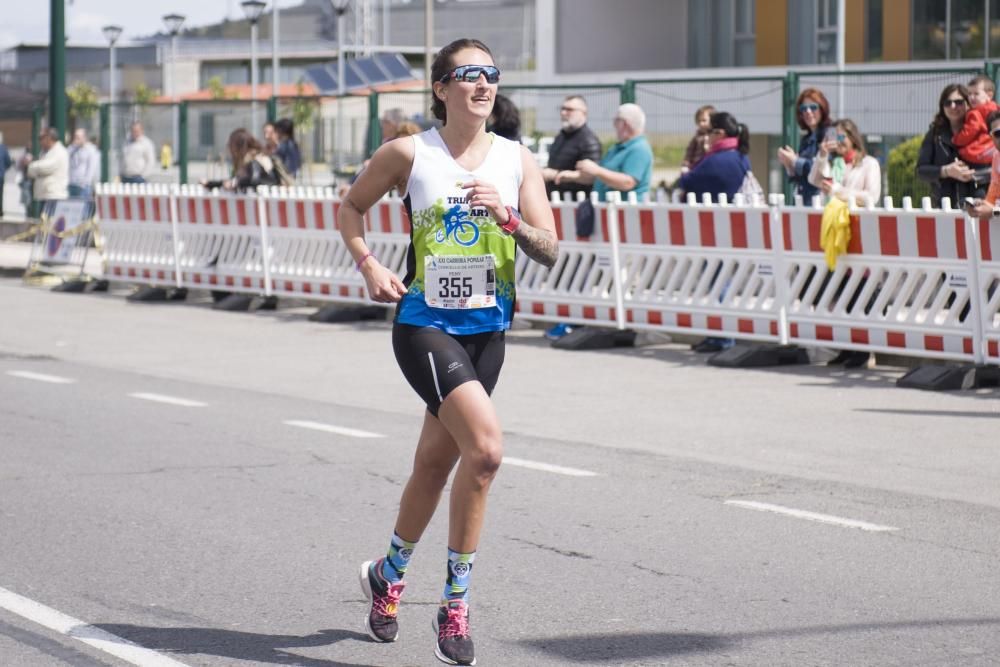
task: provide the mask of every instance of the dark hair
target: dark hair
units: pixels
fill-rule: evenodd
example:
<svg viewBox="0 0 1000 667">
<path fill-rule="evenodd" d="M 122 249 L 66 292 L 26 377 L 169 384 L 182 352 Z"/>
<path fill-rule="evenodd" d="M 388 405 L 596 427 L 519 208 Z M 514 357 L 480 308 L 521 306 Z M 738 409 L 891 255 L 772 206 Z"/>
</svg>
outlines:
<svg viewBox="0 0 1000 667">
<path fill-rule="evenodd" d="M 808 132 L 810 129 L 803 119 L 802 114 L 798 109 L 807 99 L 819 105 L 821 114 L 820 121 L 817 128 L 822 128 L 827 126 L 831 123 L 829 102 L 825 96 L 819 89 L 813 88 L 808 88 L 801 91 L 796 100 L 795 107 L 797 123 L 801 129 Z"/>
<path fill-rule="evenodd" d="M 1000 109 L 992 112 L 988 115 L 986 119 L 987 126 L 989 129 L 993 122 L 1000 119 Z"/>
<path fill-rule="evenodd" d="M 961 84 L 948 84 L 942 91 L 939 97 L 938 111 L 931 124 L 931 128 L 936 135 L 943 131 L 950 126 L 950 122 L 945 114 L 944 110 L 946 102 L 953 93 L 957 91 L 965 101 L 967 109 L 971 107 L 968 89 Z"/>
<path fill-rule="evenodd" d="M 234 170 L 239 170 L 247 161 L 247 157 L 251 152 L 262 153 L 262 146 L 250 132 L 243 128 L 238 128 L 230 134 L 227 144 L 233 163 Z"/>
<path fill-rule="evenodd" d="M 493 61 L 493 55 L 489 48 L 481 41 L 470 38 L 461 38 L 450 43 L 441 49 L 436 55 L 431 67 L 431 82 L 432 90 L 435 83 L 439 82 L 457 66 L 452 60 L 452 56 L 458 51 L 468 48 L 478 49 L 488 54 Z M 444 102 L 433 92 L 431 110 L 434 117 L 446 124 L 446 111 Z"/>
<path fill-rule="evenodd" d="M 710 127 L 713 129 L 723 130 L 727 137 L 738 137 L 738 149 L 741 154 L 749 154 L 749 131 L 746 125 L 738 122 L 733 115 L 727 112 L 716 112 L 711 115 L 710 120 Z"/>
<path fill-rule="evenodd" d="M 281 118 L 274 122 L 273 126 L 276 132 L 281 136 L 286 137 L 294 142 L 295 141 L 294 132 L 294 122 L 288 118 Z"/>
<path fill-rule="evenodd" d="M 40 136 L 44 136 L 53 141 L 56 142 L 60 141 L 60 137 L 58 129 L 54 127 L 48 127 L 41 130 Z"/>
<path fill-rule="evenodd" d="M 981 74 L 972 78 L 967 85 L 970 88 L 981 84 L 991 95 L 995 93 L 996 87 L 994 81 L 986 75 Z"/>
<path fill-rule="evenodd" d="M 497 93 L 492 113 L 487 125 L 487 131 L 491 131 L 500 136 L 520 143 L 520 116 L 517 106 L 506 96 Z"/>
<path fill-rule="evenodd" d="M 867 154 L 865 143 L 861 134 L 855 123 L 849 119 L 838 119 L 834 124 L 837 128 L 842 130 L 851 141 L 855 149 L 856 153 L 863 157 Z M 857 155 L 854 162 L 858 162 Z"/>
</svg>

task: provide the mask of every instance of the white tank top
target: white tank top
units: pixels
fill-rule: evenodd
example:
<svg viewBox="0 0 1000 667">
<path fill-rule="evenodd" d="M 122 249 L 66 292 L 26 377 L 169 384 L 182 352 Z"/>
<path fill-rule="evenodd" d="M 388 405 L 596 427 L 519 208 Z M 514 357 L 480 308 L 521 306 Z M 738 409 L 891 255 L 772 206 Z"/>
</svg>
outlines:
<svg viewBox="0 0 1000 667">
<path fill-rule="evenodd" d="M 520 144 L 491 134 L 492 143 L 485 159 L 476 169 L 468 170 L 456 163 L 436 128 L 413 136 L 414 158 L 406 189 L 405 203 L 411 222 L 411 239 L 404 282 L 408 289 L 397 310 L 396 321 L 405 324 L 436 327 L 453 334 L 462 335 L 507 329 L 510 325 L 515 301 L 514 275 L 515 245 L 513 238 L 502 231 L 486 209 L 471 209 L 464 199 L 468 191 L 459 186 L 475 179 L 492 183 L 497 189 L 504 205 L 517 209 L 522 176 Z"/>
</svg>

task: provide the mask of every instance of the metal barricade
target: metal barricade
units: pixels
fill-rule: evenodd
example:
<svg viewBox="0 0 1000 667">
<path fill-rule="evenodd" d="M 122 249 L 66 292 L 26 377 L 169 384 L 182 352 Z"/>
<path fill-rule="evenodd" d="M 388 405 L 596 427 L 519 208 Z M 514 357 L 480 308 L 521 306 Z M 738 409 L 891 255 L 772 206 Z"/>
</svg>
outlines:
<svg viewBox="0 0 1000 667">
<path fill-rule="evenodd" d="M 176 205 L 178 225 L 177 250 L 181 282 L 184 287 L 259 294 L 269 294 L 262 250 L 264 222 L 258 211 L 258 197 L 250 196 L 210 193 L 197 186 L 183 186 L 177 196 Z"/>
<path fill-rule="evenodd" d="M 789 296 L 788 310 L 790 342 L 810 346 L 822 346 L 934 358 L 977 361 L 975 339 L 979 336 L 970 318 L 972 293 L 969 288 L 970 268 L 966 218 L 960 211 L 920 211 L 875 209 L 851 211 L 851 238 L 846 254 L 840 256 L 833 271 L 829 271 L 820 244 L 822 209 L 787 206 L 781 210 Z"/>
<path fill-rule="evenodd" d="M 102 252 L 105 276 L 112 279 L 134 280 L 157 286 L 172 287 L 181 285 L 176 269 L 175 232 L 171 211 L 172 197 L 166 185 L 110 184 L 97 184 L 95 198 L 100 234 L 103 240 Z"/>
</svg>

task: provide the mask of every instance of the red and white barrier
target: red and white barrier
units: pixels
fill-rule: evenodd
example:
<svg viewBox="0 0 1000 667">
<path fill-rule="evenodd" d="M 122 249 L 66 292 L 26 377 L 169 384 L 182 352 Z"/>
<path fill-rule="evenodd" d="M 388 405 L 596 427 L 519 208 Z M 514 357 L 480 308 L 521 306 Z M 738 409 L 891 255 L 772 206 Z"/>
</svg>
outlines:
<svg viewBox="0 0 1000 667">
<path fill-rule="evenodd" d="M 872 209 L 851 211 L 851 244 L 829 273 L 820 244 L 821 210 L 798 205 L 755 205 L 595 202 L 596 224 L 591 238 L 575 237 L 576 202 L 552 202 L 561 255 L 550 270 L 517 253 L 517 309 L 522 319 L 708 335 L 1000 364 L 1000 220 L 970 221 L 959 211 Z M 346 303 L 369 303 L 364 284 L 338 232 L 339 202 L 329 190 L 273 188 L 253 196 L 218 195 L 195 187 L 174 188 L 170 195 L 163 187 L 100 185 L 96 197 L 108 277 L 157 284 L 279 295 Z M 401 276 L 405 272 L 410 226 L 402 200 L 386 197 L 366 215 L 366 242 L 382 263 Z"/>
<path fill-rule="evenodd" d="M 175 232 L 171 207 L 173 199 L 166 186 L 140 186 L 129 184 L 98 184 L 95 195 L 96 215 L 99 221 L 105 274 L 110 278 L 139 281 L 160 286 L 180 286 L 175 253 Z"/>
<path fill-rule="evenodd" d="M 790 299 L 788 305 L 789 338 L 792 343 L 970 361 L 976 361 L 975 335 L 967 320 L 970 308 L 969 263 L 966 219 L 960 211 L 942 212 L 863 210 L 851 214 L 851 240 L 846 254 L 839 258 L 835 270 L 829 274 L 820 244 L 821 210 L 791 206 L 782 210 L 784 254 L 788 269 Z"/>
</svg>

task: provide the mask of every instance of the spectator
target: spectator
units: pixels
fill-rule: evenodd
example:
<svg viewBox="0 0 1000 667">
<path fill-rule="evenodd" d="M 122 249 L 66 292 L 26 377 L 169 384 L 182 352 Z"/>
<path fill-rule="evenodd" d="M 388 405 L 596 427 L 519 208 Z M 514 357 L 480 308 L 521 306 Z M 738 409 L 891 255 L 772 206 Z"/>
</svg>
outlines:
<svg viewBox="0 0 1000 667">
<path fill-rule="evenodd" d="M 749 149 L 749 132 L 747 126 L 739 122 L 729 112 L 715 112 L 710 115 L 710 147 L 704 158 L 689 172 L 682 175 L 677 185 L 686 192 L 695 194 L 700 201 L 706 193 L 717 202 L 724 193 L 730 202 L 740 189 L 752 166 L 747 156 Z M 731 348 L 735 342 L 732 338 L 707 337 L 691 346 L 693 351 L 701 353 L 713 353 Z M 716 269 L 712 281 L 713 285 L 720 271 Z"/>
<path fill-rule="evenodd" d="M 294 179 L 297 176 L 302 164 L 301 151 L 294 137 L 294 124 L 292 120 L 287 118 L 282 118 L 275 122 L 274 127 L 276 138 L 278 144 L 274 153 Z"/>
<path fill-rule="evenodd" d="M 515 104 L 507 97 L 498 93 L 495 98 L 493 110 L 487 122 L 486 131 L 516 142 L 521 144 L 520 115 Z"/>
<path fill-rule="evenodd" d="M 5 177 L 6 173 L 13 164 L 8 150 L 3 141 L 2 133 L 0 133 L 0 220 L 4 215 L 4 199 L 3 194 L 5 183 Z"/>
<path fill-rule="evenodd" d="M 738 122 L 729 112 L 715 112 L 710 117 L 710 147 L 704 158 L 689 172 L 681 176 L 677 185 L 685 192 L 695 194 L 700 201 L 706 193 L 717 201 L 723 193 L 731 202 L 752 167 L 747 156 L 749 152 L 749 132 L 747 126 Z"/>
<path fill-rule="evenodd" d="M 266 122 L 262 128 L 263 132 L 263 152 L 267 155 L 273 155 L 278 146 L 278 141 L 275 128 L 275 124 L 271 122 Z"/>
<path fill-rule="evenodd" d="M 984 199 L 974 201 L 971 206 L 966 206 L 970 213 L 981 218 L 989 218 L 998 214 L 997 200 L 1000 199 L 1000 111 L 994 111 L 987 118 L 991 138 L 998 150 L 994 154 L 991 170 L 991 178 L 988 191 Z"/>
<path fill-rule="evenodd" d="M 393 108 L 385 111 L 380 121 L 382 144 L 395 138 L 398 125 L 406 120 L 406 114 L 399 108 Z"/>
<path fill-rule="evenodd" d="M 202 181 L 206 188 L 221 188 L 242 193 L 255 192 L 257 187 L 263 185 L 279 185 L 279 178 L 273 159 L 264 153 L 262 145 L 246 129 L 238 128 L 231 133 L 227 143 L 227 147 L 233 169 L 233 178 L 220 181 Z"/>
<path fill-rule="evenodd" d="M 575 199 L 579 191 L 589 195 L 592 183 L 582 181 L 580 172 L 576 170 L 577 163 L 583 160 L 599 161 L 601 156 L 601 142 L 587 124 L 588 110 L 586 102 L 582 96 L 570 95 L 565 98 L 560 108 L 560 116 L 561 130 L 554 140 L 549 150 L 547 167 L 543 171 L 547 192 L 551 196 L 553 190 L 561 195 L 568 193 Z"/>
<path fill-rule="evenodd" d="M 416 123 L 412 121 L 407 120 L 400 123 L 397 127 L 394 138 L 399 138 L 418 134 L 422 131 L 420 126 Z"/>
<path fill-rule="evenodd" d="M 152 171 L 156 163 L 155 147 L 152 141 L 144 134 L 142 124 L 138 122 L 133 122 L 130 129 L 130 136 L 123 148 L 123 157 L 121 171 L 121 179 L 123 183 L 145 183 L 147 177 Z"/>
<path fill-rule="evenodd" d="M 589 159 L 580 160 L 576 166 L 583 179 L 589 179 L 593 184 L 594 191 L 598 192 L 602 200 L 606 199 L 608 192 L 613 190 L 621 193 L 623 197 L 633 191 L 640 200 L 649 190 L 653 161 L 653 153 L 648 141 L 643 135 L 645 128 L 645 114 L 637 104 L 627 103 L 621 105 L 613 121 L 618 142 L 609 149 L 599 164 Z"/>
<path fill-rule="evenodd" d="M 212 189 L 220 188 L 241 193 L 254 193 L 259 185 L 280 185 L 280 176 L 274 160 L 264 152 L 263 145 L 259 142 L 245 128 L 238 128 L 230 134 L 227 144 L 227 148 L 233 169 L 233 177 L 222 181 L 201 181 L 204 187 Z M 253 299 L 252 295 L 232 293 L 213 289 L 214 308 L 229 311 L 244 311 L 249 309 Z M 274 310 L 277 304 L 277 297 L 269 296 L 258 306 L 258 310 Z M 219 256 L 212 259 L 212 266 L 218 262 Z"/>
<path fill-rule="evenodd" d="M 881 187 L 881 169 L 877 160 L 866 153 L 864 142 L 855 123 L 849 119 L 842 119 L 833 124 L 837 132 L 834 139 L 828 139 L 821 144 L 809 176 L 809 181 L 820 189 L 826 196 L 835 196 L 850 203 L 852 199 L 860 206 L 877 205 L 880 197 Z"/>
<path fill-rule="evenodd" d="M 796 100 L 797 123 L 804 133 L 800 140 L 798 154 L 788 145 L 778 149 L 778 158 L 784 167 L 789 179 L 795 186 L 795 192 L 802 197 L 804 203 L 809 206 L 819 193 L 818 188 L 809 182 L 808 178 L 814 161 L 827 129 L 831 123 L 829 102 L 822 92 L 814 88 L 808 88 L 801 92 Z"/>
<path fill-rule="evenodd" d="M 69 162 L 69 180 L 68 193 L 71 198 L 93 199 L 94 185 L 100 177 L 100 153 L 94 144 L 88 140 L 87 131 L 81 127 L 74 131 L 73 141 L 68 150 Z"/>
<path fill-rule="evenodd" d="M 165 141 L 161 144 L 160 155 L 160 160 L 161 170 L 166 171 L 173 165 L 173 153 L 172 148 L 169 142 Z"/>
<path fill-rule="evenodd" d="M 866 154 L 864 142 L 854 122 L 849 119 L 840 119 L 833 124 L 836 131 L 835 138 L 825 140 L 821 145 L 809 176 L 810 182 L 818 186 L 825 195 L 848 202 L 855 201 L 859 205 L 877 205 L 881 190 L 881 169 L 877 160 Z M 832 365 L 842 364 L 848 368 L 858 368 L 869 365 L 872 359 L 870 353 L 863 351 L 850 351 L 842 350 L 827 364 Z M 847 311 L 851 312 L 867 280 L 864 276 L 847 304 Z M 849 272 L 837 287 L 836 301 L 850 277 Z M 818 293 L 823 295 L 832 274 L 828 273 Z M 866 313 L 872 304 L 867 304 Z"/>
<path fill-rule="evenodd" d="M 43 210 L 51 202 L 68 198 L 69 157 L 66 149 L 59 139 L 59 132 L 54 128 L 47 128 L 38 135 L 42 152 L 39 158 L 35 159 L 28 152 L 22 159 L 26 169 L 26 176 L 34 181 L 33 188 L 33 196 L 35 201 L 40 203 Z"/>
<path fill-rule="evenodd" d="M 952 141 L 953 136 L 961 130 L 970 105 L 968 90 L 962 84 L 950 84 L 941 91 L 938 111 L 922 142 L 916 166 L 917 177 L 931 185 L 933 205 L 940 208 L 943 197 L 949 198 L 953 206 L 961 207 L 966 197 L 977 199 L 985 196 L 988 174 L 984 178 L 979 172 L 968 165 L 959 157 L 957 148 Z"/>
<path fill-rule="evenodd" d="M 648 192 L 652 170 L 653 156 L 651 147 L 643 134 L 645 127 L 645 114 L 637 104 L 627 103 L 620 105 L 613 122 L 618 142 L 609 149 L 599 164 L 591 159 L 580 159 L 575 166 L 579 176 L 579 182 L 591 184 L 602 200 L 606 200 L 609 190 L 619 191 L 623 198 L 631 191 L 640 199 Z M 546 338 L 555 341 L 572 332 L 574 328 L 564 323 L 558 323 L 545 332 Z M 589 207 L 592 226 L 593 210 L 587 203 L 578 207 L 578 234 L 580 222 L 579 213 Z M 561 184 L 561 179 L 557 177 L 556 184 Z"/>
<path fill-rule="evenodd" d="M 979 75 L 971 80 L 968 85 L 970 108 L 966 113 L 962 129 L 953 135 L 953 143 L 959 147 L 959 157 L 973 168 L 990 164 L 996 149 L 990 137 L 986 120 L 989 114 L 999 109 L 993 99 L 995 92 L 995 85 L 990 77 Z"/>
<path fill-rule="evenodd" d="M 710 146 L 710 117 L 716 110 L 712 105 L 705 105 L 697 109 L 694 117 L 696 124 L 696 133 L 689 142 L 681 166 L 681 174 L 686 173 L 700 162 L 707 152 Z"/>
</svg>

